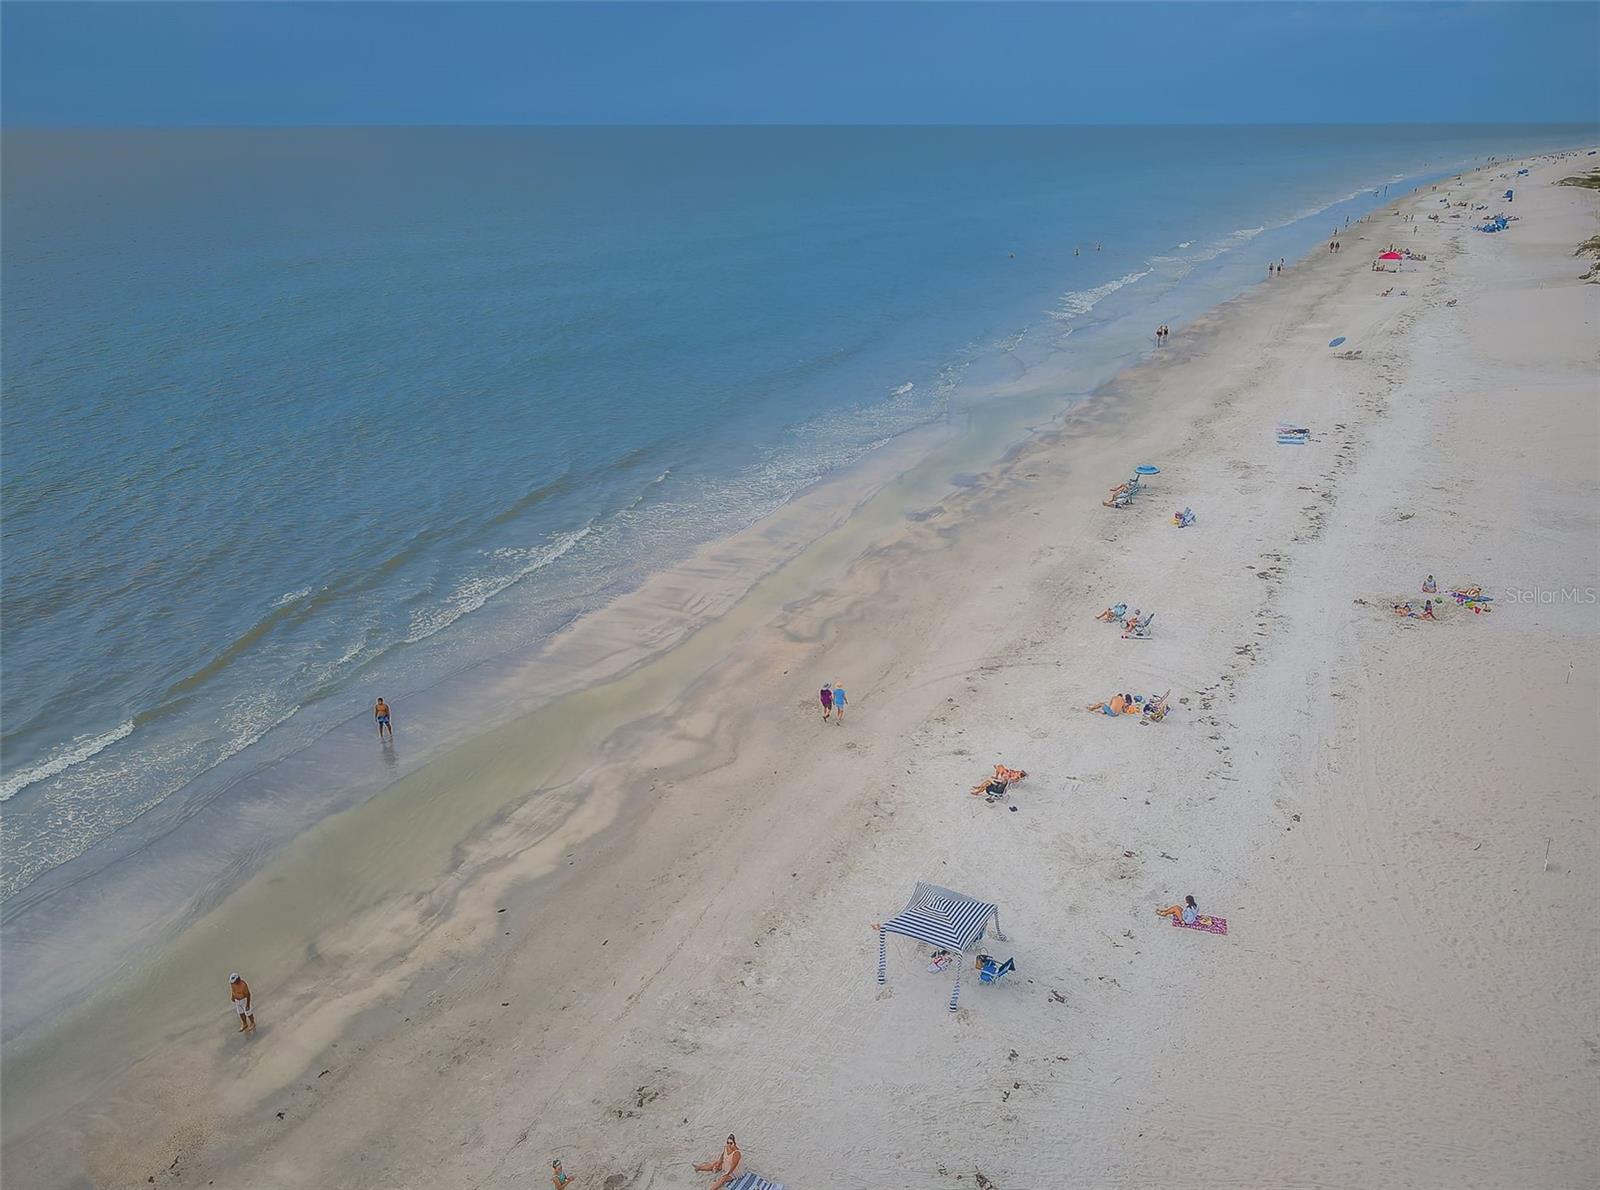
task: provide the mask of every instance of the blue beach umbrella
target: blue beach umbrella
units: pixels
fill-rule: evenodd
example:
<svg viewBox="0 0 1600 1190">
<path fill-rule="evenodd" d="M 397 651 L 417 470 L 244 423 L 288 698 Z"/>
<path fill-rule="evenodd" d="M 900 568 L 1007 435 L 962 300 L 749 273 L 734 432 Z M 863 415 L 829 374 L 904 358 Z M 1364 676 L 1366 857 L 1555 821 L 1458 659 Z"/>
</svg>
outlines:
<svg viewBox="0 0 1600 1190">
<path fill-rule="evenodd" d="M 1135 473 L 1141 475 L 1152 475 L 1160 473 L 1160 468 L 1152 465 L 1140 465 L 1135 467 Z"/>
<path fill-rule="evenodd" d="M 1339 336 L 1330 341 L 1328 345 L 1331 348 L 1338 347 L 1346 341 L 1346 336 Z"/>
</svg>

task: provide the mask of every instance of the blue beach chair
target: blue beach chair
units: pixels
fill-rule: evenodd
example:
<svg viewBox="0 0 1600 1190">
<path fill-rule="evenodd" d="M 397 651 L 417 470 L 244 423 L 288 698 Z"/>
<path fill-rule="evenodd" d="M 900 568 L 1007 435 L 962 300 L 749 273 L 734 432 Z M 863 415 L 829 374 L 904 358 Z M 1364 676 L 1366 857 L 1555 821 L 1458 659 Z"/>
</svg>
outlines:
<svg viewBox="0 0 1600 1190">
<path fill-rule="evenodd" d="M 990 984 L 998 984 L 1004 976 L 1015 970 L 1014 958 L 1009 958 L 1002 963 L 990 956 L 980 956 L 981 964 L 978 969 L 981 983 Z"/>
</svg>

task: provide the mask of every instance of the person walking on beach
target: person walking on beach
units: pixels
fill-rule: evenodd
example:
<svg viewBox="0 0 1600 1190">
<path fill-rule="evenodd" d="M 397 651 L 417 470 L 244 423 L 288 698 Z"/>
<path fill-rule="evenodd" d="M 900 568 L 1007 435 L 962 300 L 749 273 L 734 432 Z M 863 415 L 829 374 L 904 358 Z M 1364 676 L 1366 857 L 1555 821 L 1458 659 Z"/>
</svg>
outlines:
<svg viewBox="0 0 1600 1190">
<path fill-rule="evenodd" d="M 389 706 L 380 695 L 373 709 L 373 716 L 376 721 L 381 741 L 387 731 L 389 740 L 393 738 L 392 727 L 390 722 L 391 712 Z"/>
<path fill-rule="evenodd" d="M 825 684 L 821 687 L 819 696 L 822 709 L 822 720 L 827 721 L 831 718 L 833 703 L 833 691 L 829 685 Z"/>
<path fill-rule="evenodd" d="M 837 681 L 832 684 L 832 705 L 835 712 L 835 725 L 842 724 L 845 713 L 847 701 L 845 689 Z"/>
<path fill-rule="evenodd" d="M 253 1000 L 249 984 L 235 971 L 229 975 L 230 994 L 233 1007 L 240 1020 L 239 1033 L 255 1030 L 255 1015 L 253 1009 Z"/>
</svg>

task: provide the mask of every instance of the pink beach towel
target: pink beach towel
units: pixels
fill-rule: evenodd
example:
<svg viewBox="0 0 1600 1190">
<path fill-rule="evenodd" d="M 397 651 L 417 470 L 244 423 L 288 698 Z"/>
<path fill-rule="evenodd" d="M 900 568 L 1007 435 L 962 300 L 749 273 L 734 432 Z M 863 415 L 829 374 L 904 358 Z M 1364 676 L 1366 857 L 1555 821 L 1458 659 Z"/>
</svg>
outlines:
<svg viewBox="0 0 1600 1190">
<path fill-rule="evenodd" d="M 1183 922 L 1180 917 L 1175 916 L 1171 918 L 1172 924 L 1177 927 L 1190 929 L 1222 935 L 1228 934 L 1226 918 L 1205 915 L 1201 915 L 1194 924 L 1190 925 Z"/>
</svg>

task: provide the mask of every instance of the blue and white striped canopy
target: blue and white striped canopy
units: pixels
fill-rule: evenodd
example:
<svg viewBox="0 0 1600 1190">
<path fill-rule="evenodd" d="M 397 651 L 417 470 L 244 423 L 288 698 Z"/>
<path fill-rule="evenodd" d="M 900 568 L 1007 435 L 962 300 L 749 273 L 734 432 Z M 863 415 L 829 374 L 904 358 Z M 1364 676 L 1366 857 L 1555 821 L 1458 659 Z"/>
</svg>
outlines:
<svg viewBox="0 0 1600 1190">
<path fill-rule="evenodd" d="M 989 921 L 993 917 L 998 931 L 997 907 L 935 885 L 919 882 L 907 907 L 901 914 L 882 923 L 881 930 L 899 934 L 959 953 L 984 936 Z"/>
</svg>

